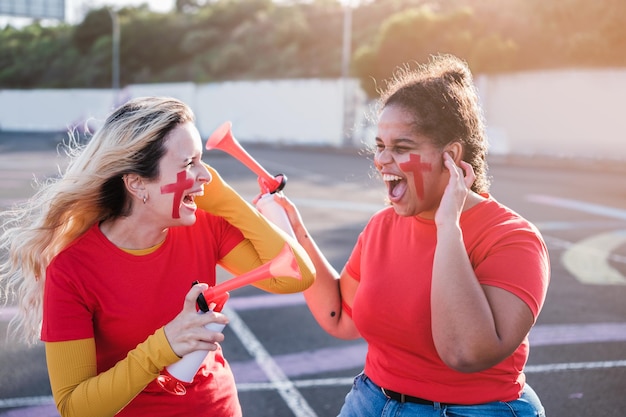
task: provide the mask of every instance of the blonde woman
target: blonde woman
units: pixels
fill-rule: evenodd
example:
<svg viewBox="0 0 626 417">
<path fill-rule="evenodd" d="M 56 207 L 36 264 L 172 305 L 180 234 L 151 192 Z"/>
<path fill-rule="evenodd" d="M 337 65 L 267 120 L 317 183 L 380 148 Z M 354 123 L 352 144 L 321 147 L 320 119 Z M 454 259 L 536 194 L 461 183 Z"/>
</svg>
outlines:
<svg viewBox="0 0 626 417">
<path fill-rule="evenodd" d="M 226 324 L 228 318 L 218 313 L 196 314 L 195 299 L 209 285 L 215 285 L 217 264 L 237 275 L 259 266 L 276 256 L 288 238 L 269 223 L 220 178 L 216 171 L 201 162 L 203 145 L 190 107 L 173 98 L 137 98 L 116 109 L 83 148 L 73 141 L 70 163 L 62 178 L 46 183 L 26 204 L 1 214 L 1 247 L 10 254 L 0 269 L 2 284 L 17 293 L 20 308 L 11 328 L 30 342 L 40 336 L 44 343 L 51 386 L 61 416 L 169 416 L 180 415 L 241 416 L 241 410 L 232 373 L 219 345 L 224 336 L 203 327 L 212 322 Z M 186 354 L 201 349 L 211 351 L 182 398 L 164 391 L 155 381 L 162 370 Z M 313 283 L 314 269 L 304 250 L 291 239 L 303 280 L 273 278 L 258 282 L 257 286 L 272 293 L 300 292 Z M 204 283 L 190 287 L 194 279 Z"/>
</svg>

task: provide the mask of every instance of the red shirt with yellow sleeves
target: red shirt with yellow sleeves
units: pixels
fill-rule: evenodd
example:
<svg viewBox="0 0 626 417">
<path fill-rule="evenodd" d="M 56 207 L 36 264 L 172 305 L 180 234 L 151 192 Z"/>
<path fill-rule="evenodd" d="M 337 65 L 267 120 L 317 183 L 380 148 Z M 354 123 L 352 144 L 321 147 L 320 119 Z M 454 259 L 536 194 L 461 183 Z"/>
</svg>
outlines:
<svg viewBox="0 0 626 417">
<path fill-rule="evenodd" d="M 174 318 L 181 310 L 185 297 L 195 279 L 215 286 L 217 261 L 222 258 L 244 239 L 242 233 L 223 219 L 198 210 L 196 223 L 192 226 L 170 228 L 164 243 L 153 252 L 142 256 L 132 255 L 112 244 L 102 233 L 96 225 L 57 256 L 49 266 L 46 278 L 44 319 L 41 340 L 52 342 L 94 338 L 97 358 L 97 374 L 115 370 L 114 366 L 156 331 Z M 193 382 L 186 386 L 187 395 L 176 396 L 166 392 L 154 381 L 139 393 L 118 415 L 127 416 L 203 415 L 198 410 L 211 411 L 211 415 L 236 415 L 239 408 L 234 379 L 227 362 L 220 350 L 210 353 Z M 130 358 L 157 372 L 164 364 L 135 352 L 139 357 Z"/>
</svg>

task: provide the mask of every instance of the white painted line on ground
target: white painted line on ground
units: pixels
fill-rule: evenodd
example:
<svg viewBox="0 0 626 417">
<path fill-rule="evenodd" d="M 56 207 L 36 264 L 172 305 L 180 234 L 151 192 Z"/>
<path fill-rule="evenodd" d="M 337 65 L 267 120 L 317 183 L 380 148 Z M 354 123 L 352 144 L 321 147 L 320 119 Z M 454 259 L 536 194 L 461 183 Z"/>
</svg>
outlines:
<svg viewBox="0 0 626 417">
<path fill-rule="evenodd" d="M 548 236 L 544 235 L 544 239 L 549 247 L 553 247 L 555 248 L 567 250 L 578 244 L 563 239 L 557 238 L 553 236 Z M 609 260 L 614 262 L 621 263 L 626 263 L 626 256 L 620 255 L 615 253 L 611 253 L 608 257 Z M 622 230 L 621 233 L 625 233 Z"/>
<path fill-rule="evenodd" d="M 0 409 L 6 408 L 21 407 L 26 407 L 42 405 L 54 404 L 53 396 L 38 396 L 36 397 L 25 397 L 4 399 L 0 399 Z"/>
<path fill-rule="evenodd" d="M 619 360 L 617 361 L 589 362 L 575 363 L 563 363 L 539 365 L 528 365 L 525 369 L 525 373 L 543 373 L 565 371 L 602 369 L 626 367 L 626 360 Z M 351 386 L 355 377 L 348 377 L 346 378 L 314 379 L 306 380 L 297 380 L 293 381 L 294 385 L 299 388 L 303 388 L 325 386 Z M 240 392 L 266 390 L 272 390 L 276 387 L 270 382 L 265 383 L 256 383 L 238 384 L 237 387 Z"/>
<path fill-rule="evenodd" d="M 270 382 L 274 384 L 278 393 L 297 417 L 317 417 L 317 415 L 294 385 L 289 379 L 245 323 L 233 309 L 225 307 L 223 312 L 229 319 L 228 325 L 241 341 L 243 345 L 267 376 Z"/>
<path fill-rule="evenodd" d="M 620 322 L 596 323 L 548 324 L 540 324 L 533 327 L 530 334 L 530 340 L 531 346 L 545 346 L 584 343 L 626 341 L 626 323 Z M 290 306 L 305 305 L 305 300 L 301 293 L 280 295 L 274 294 L 266 294 L 244 297 L 234 297 L 229 300 L 228 311 L 236 314 L 235 310 L 241 311 L 261 309 L 277 308 Z M 8 306 L 0 309 L 0 322 L 9 321 L 16 312 L 16 308 Z M 316 352 L 307 352 L 308 356 Z M 340 349 L 333 354 L 339 354 Z"/>
<path fill-rule="evenodd" d="M 618 229 L 623 228 L 625 222 L 617 220 L 596 220 L 594 221 L 539 221 L 533 223 L 542 231 L 559 231 L 563 230 L 567 231 L 572 230 L 595 229 Z"/>
<path fill-rule="evenodd" d="M 354 380 L 354 377 L 347 377 L 343 378 L 316 379 L 300 380 L 293 381 L 294 385 L 299 388 L 304 388 L 328 386 L 351 386 Z M 275 385 L 270 382 L 258 382 L 256 383 L 245 383 L 237 384 L 238 391 L 242 392 L 246 392 L 267 390 L 271 390 L 275 389 Z"/>
<path fill-rule="evenodd" d="M 626 360 L 617 360 L 615 361 L 581 362 L 579 363 L 563 363 L 539 365 L 528 365 L 525 369 L 525 373 L 541 373 L 569 371 L 619 368 L 626 367 Z M 41 396 L 39 397 L 26 397 L 7 399 L 0 399 L 0 409 L 45 405 L 54 404 L 52 396 Z M 353 383 L 354 377 L 348 377 L 344 378 L 314 379 L 290 381 L 288 384 L 296 388 L 304 388 L 326 386 L 349 386 Z M 268 390 L 281 390 L 285 387 L 284 383 L 277 381 L 278 382 L 236 384 L 239 392 L 246 392 Z M 307 415 L 297 413 L 296 415 L 300 416 Z M 232 325 L 233 321 L 232 319 L 229 325 Z"/>
<path fill-rule="evenodd" d="M 530 365 L 526 366 L 525 371 L 527 373 L 542 373 L 563 371 L 582 370 L 605 369 L 626 367 L 626 360 L 617 360 L 613 361 L 601 361 L 591 362 L 569 363 L 550 364 L 542 365 Z"/>
<path fill-rule="evenodd" d="M 313 376 L 325 372 L 333 372 L 346 371 L 363 368 L 368 347 L 364 341 L 356 341 L 349 344 L 319 349 L 277 355 L 273 356 L 274 361 L 282 368 L 288 378 L 297 379 Z M 532 329 L 529 337 L 531 349 L 544 346 L 572 345 L 590 343 L 626 342 L 626 323 L 591 323 L 589 324 L 555 324 L 537 325 Z M 242 384 L 266 383 L 267 379 L 254 361 L 243 361 L 231 362 L 231 366 L 238 382 Z M 336 359 L 332 361 L 328 361 L 329 356 Z"/>
<path fill-rule="evenodd" d="M 566 246 L 561 260 L 566 269 L 578 280 L 584 284 L 599 285 L 621 285 L 626 284 L 626 277 L 609 263 L 609 260 L 615 260 L 612 252 L 626 241 L 626 230 L 617 230 L 588 237 L 576 243 Z M 626 221 L 626 210 L 576 200 L 560 198 L 546 195 L 531 194 L 526 197 L 532 202 L 570 209 L 591 214 L 603 216 Z M 536 225 L 542 230 L 540 224 Z M 553 229 L 556 224 L 552 224 Z"/>
<path fill-rule="evenodd" d="M 626 210 L 610 207 L 600 205 L 577 200 L 569 199 L 537 194 L 531 194 L 526 196 L 527 200 L 532 202 L 570 209 L 573 210 L 609 217 L 622 220 L 626 220 Z"/>
</svg>

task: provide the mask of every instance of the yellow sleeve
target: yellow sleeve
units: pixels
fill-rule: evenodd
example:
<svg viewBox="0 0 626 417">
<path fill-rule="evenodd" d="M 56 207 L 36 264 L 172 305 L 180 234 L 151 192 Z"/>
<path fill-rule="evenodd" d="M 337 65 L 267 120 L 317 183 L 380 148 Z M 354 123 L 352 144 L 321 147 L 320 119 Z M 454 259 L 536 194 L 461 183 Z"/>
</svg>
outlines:
<svg viewBox="0 0 626 417">
<path fill-rule="evenodd" d="M 277 277 L 259 281 L 253 285 L 266 291 L 274 293 L 291 293 L 303 291 L 313 283 L 315 276 L 315 269 L 312 262 L 307 254 L 297 241 L 271 223 L 252 206 L 234 191 L 219 175 L 215 169 L 207 165 L 212 177 L 212 181 L 204 186 L 204 195 L 195 199 L 197 206 L 201 209 L 213 214 L 224 218 L 234 226 L 240 229 L 247 241 L 235 247 L 219 264 L 236 276 L 268 262 L 276 256 L 287 241 L 295 255 L 303 279 L 298 280 L 288 277 Z"/>
<path fill-rule="evenodd" d="M 108 370 L 99 374 L 96 371 L 96 351 L 94 338 L 59 342 L 45 342 L 46 359 L 52 392 L 59 414 L 64 417 L 95 417 L 114 416 L 151 382 L 156 378 L 164 367 L 180 359 L 172 350 L 162 328 L 128 353 L 127 357 Z"/>
</svg>

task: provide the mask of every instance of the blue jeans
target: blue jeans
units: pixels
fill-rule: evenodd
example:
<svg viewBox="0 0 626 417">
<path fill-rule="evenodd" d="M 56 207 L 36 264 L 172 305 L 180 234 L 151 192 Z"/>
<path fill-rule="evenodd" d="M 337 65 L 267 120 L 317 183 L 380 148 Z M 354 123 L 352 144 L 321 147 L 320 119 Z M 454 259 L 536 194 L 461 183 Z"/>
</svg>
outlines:
<svg viewBox="0 0 626 417">
<path fill-rule="evenodd" d="M 378 386 L 369 379 L 365 374 L 361 373 L 355 379 L 351 391 L 346 395 L 345 402 L 338 417 L 472 417 L 545 417 L 545 411 L 538 397 L 530 386 L 526 384 L 521 398 L 510 402 L 494 402 L 476 405 L 449 405 L 437 403 L 433 405 L 425 405 L 413 403 L 402 403 L 386 397 Z"/>
</svg>

